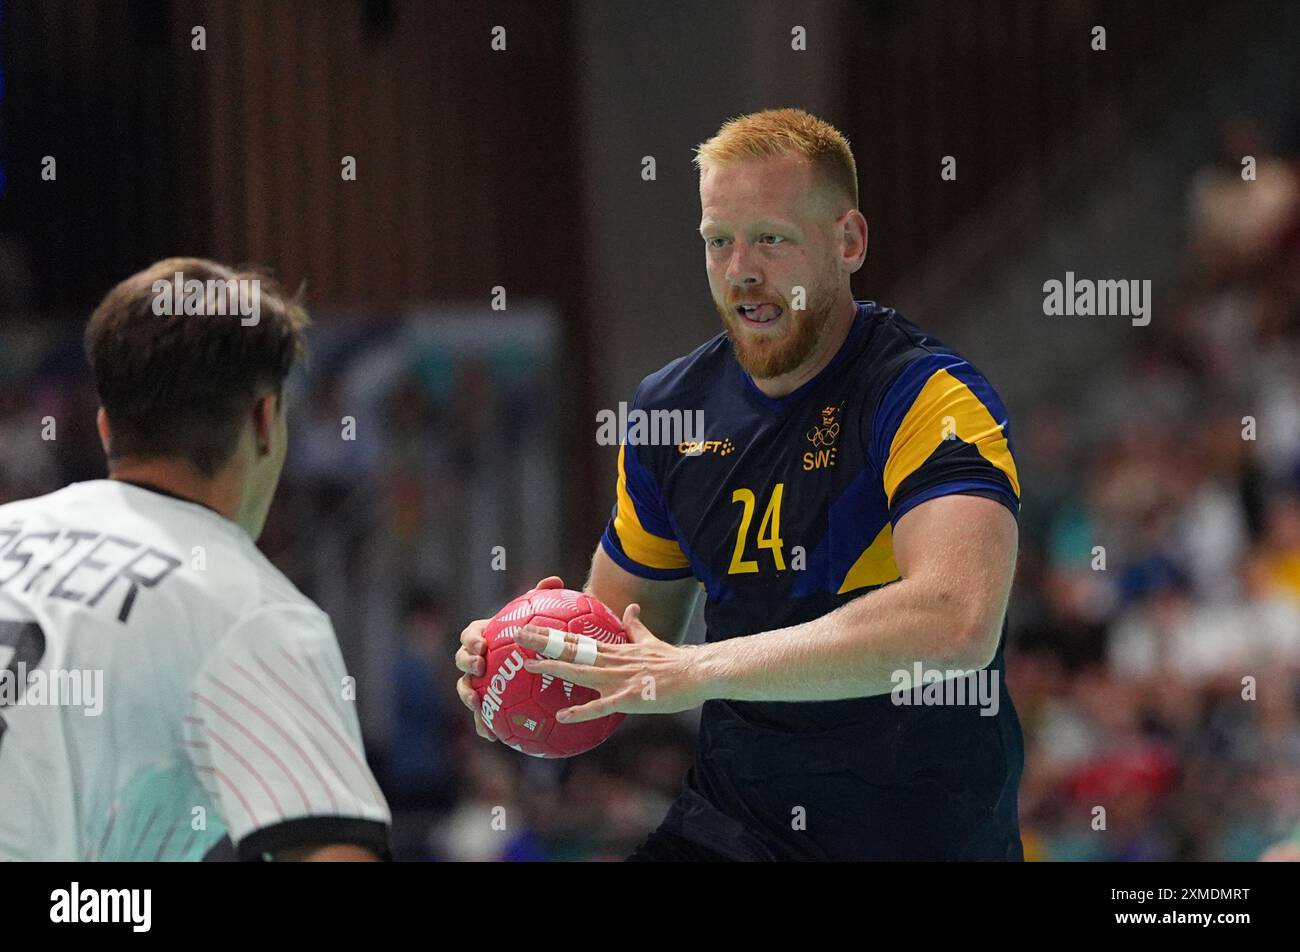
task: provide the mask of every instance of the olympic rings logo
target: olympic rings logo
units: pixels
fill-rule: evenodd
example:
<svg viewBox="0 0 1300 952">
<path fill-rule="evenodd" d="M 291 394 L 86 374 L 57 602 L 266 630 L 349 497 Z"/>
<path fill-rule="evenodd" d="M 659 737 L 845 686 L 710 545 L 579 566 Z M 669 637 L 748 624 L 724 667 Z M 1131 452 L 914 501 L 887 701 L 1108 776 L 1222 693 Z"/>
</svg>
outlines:
<svg viewBox="0 0 1300 952">
<path fill-rule="evenodd" d="M 814 426 L 806 435 L 807 440 L 817 447 L 834 445 L 836 439 L 840 430 L 840 425 L 837 421 L 824 427 Z"/>
</svg>

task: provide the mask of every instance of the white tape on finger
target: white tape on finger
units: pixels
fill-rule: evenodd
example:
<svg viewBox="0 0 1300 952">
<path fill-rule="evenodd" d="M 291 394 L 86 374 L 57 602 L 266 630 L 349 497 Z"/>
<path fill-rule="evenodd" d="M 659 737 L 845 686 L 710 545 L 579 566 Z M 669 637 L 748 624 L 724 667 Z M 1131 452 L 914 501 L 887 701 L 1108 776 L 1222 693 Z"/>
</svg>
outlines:
<svg viewBox="0 0 1300 952">
<path fill-rule="evenodd" d="M 593 638 L 581 634 L 577 640 L 577 645 L 574 660 L 575 664 L 588 665 L 594 664 L 598 656 L 598 642 Z"/>
<path fill-rule="evenodd" d="M 548 628 L 548 641 L 541 653 L 547 658 L 556 659 L 560 658 L 562 654 L 566 639 L 567 632 L 558 629 Z"/>
</svg>

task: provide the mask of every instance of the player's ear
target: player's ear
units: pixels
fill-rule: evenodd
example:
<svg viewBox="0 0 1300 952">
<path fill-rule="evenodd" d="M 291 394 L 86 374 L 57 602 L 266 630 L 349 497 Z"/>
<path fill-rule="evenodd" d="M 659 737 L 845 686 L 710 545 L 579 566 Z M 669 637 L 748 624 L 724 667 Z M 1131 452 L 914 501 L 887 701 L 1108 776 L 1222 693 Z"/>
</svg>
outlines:
<svg viewBox="0 0 1300 952">
<path fill-rule="evenodd" d="M 851 209 L 842 216 L 840 223 L 843 246 L 844 261 L 850 273 L 855 273 L 862 265 L 865 259 L 868 245 L 868 222 L 858 209 Z"/>
<path fill-rule="evenodd" d="M 270 455 L 273 449 L 280 400 L 274 393 L 264 393 L 257 398 L 253 407 L 254 438 L 260 456 Z"/>
<path fill-rule="evenodd" d="M 106 456 L 110 456 L 111 436 L 111 432 L 107 415 L 102 406 L 97 409 L 96 420 L 97 428 L 102 447 Z"/>
</svg>

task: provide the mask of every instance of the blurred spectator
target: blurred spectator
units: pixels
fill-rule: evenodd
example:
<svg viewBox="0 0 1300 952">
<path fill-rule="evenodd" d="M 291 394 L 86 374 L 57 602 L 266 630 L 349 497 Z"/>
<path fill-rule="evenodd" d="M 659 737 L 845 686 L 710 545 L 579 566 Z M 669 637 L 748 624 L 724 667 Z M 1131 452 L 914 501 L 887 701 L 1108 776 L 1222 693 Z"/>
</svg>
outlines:
<svg viewBox="0 0 1300 952">
<path fill-rule="evenodd" d="M 441 602 L 431 593 L 418 592 L 409 598 L 403 618 L 403 631 L 391 681 L 397 713 L 382 778 L 392 807 L 438 808 L 448 806 L 454 797 L 456 777 L 452 762 L 451 724 L 464 713 L 452 687 L 457 676 L 451 660 L 457 634 L 449 626 Z"/>
<path fill-rule="evenodd" d="M 1199 172 L 1192 185 L 1189 203 L 1191 226 L 1191 250 L 1197 264 L 1225 278 L 1252 271 L 1268 260 L 1292 217 L 1300 191 L 1292 165 L 1271 153 L 1255 123 L 1244 117 L 1228 121 L 1222 130 L 1217 163 Z M 1255 179 L 1243 180 L 1244 158 L 1255 158 Z"/>
</svg>

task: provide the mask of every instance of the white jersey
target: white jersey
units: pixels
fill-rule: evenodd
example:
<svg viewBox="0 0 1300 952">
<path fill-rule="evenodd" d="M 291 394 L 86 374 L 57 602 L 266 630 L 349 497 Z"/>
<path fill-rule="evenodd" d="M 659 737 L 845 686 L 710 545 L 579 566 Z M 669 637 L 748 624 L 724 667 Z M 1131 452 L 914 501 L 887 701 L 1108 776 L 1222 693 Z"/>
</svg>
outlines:
<svg viewBox="0 0 1300 952">
<path fill-rule="evenodd" d="M 389 809 L 366 764 L 351 689 L 330 619 L 264 558 L 244 529 L 204 506 L 121 481 L 101 480 L 74 484 L 49 495 L 0 506 L 0 860 L 193 860 L 234 849 L 241 859 L 322 842 L 353 842 L 386 851 Z"/>
</svg>

